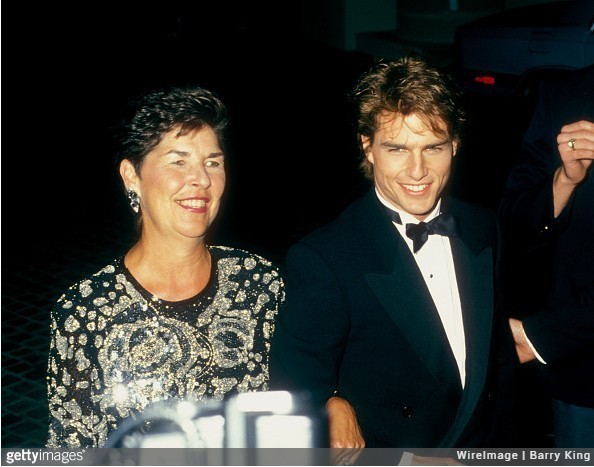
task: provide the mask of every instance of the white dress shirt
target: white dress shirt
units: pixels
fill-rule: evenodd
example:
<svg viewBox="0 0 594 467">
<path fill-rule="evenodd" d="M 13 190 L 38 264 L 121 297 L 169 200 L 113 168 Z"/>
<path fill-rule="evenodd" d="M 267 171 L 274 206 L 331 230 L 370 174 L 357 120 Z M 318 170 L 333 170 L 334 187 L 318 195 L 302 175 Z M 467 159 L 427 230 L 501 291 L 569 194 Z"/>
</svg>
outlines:
<svg viewBox="0 0 594 467">
<path fill-rule="evenodd" d="M 465 363 L 466 357 L 465 338 L 460 299 L 449 237 L 434 234 L 428 236 L 428 240 L 417 253 L 413 253 L 413 240 L 406 236 L 405 227 L 407 223 L 419 224 L 419 220 L 408 213 L 397 209 L 381 196 L 376 190 L 379 200 L 387 207 L 399 213 L 402 224 L 393 223 L 396 228 L 408 246 L 420 270 L 438 311 L 444 329 L 458 366 L 462 387 L 465 383 Z M 435 208 L 424 221 L 428 222 L 440 214 L 441 199 L 439 200 Z"/>
</svg>

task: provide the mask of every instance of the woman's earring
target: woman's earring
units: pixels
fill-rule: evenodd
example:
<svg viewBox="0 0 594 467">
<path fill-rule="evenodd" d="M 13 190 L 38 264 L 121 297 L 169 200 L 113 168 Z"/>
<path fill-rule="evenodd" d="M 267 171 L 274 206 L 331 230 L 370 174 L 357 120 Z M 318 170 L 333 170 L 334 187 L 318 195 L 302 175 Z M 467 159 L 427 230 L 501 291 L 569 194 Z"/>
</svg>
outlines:
<svg viewBox="0 0 594 467">
<path fill-rule="evenodd" d="M 139 212 L 140 202 L 139 198 L 136 192 L 135 191 L 131 189 L 127 191 L 127 194 L 129 201 L 131 207 L 134 212 L 137 213 Z"/>
</svg>

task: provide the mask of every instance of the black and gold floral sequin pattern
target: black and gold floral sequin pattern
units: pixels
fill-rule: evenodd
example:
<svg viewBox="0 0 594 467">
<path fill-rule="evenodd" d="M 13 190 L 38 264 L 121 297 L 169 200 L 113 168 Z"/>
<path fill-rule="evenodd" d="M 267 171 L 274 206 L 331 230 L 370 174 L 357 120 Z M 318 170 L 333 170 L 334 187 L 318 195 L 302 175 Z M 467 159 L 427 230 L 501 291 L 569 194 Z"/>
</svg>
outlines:
<svg viewBox="0 0 594 467">
<path fill-rule="evenodd" d="M 274 320 L 284 299 L 284 285 L 277 269 L 265 258 L 240 250 L 217 246 L 210 248 L 214 265 L 211 281 L 198 296 L 178 302 L 167 302 L 151 295 L 131 276 L 120 257 L 91 277 L 75 284 L 57 302 L 51 315 L 51 340 L 48 367 L 48 393 L 50 416 L 48 447 L 102 447 L 109 435 L 123 419 L 143 410 L 149 403 L 174 397 L 202 400 L 206 399 L 225 400 L 239 392 L 268 390 L 268 353 L 274 328 Z"/>
</svg>

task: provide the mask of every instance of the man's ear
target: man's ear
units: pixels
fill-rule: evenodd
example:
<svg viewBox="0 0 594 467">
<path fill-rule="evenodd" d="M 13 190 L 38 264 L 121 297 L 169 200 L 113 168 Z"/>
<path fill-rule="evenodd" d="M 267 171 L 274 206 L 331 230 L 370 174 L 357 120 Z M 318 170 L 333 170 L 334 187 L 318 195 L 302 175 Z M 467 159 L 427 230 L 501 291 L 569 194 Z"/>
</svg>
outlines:
<svg viewBox="0 0 594 467">
<path fill-rule="evenodd" d="M 135 169 L 133 164 L 127 159 L 121 161 L 119 168 L 120 175 L 122 179 L 127 190 L 134 190 L 140 196 L 139 190 L 138 183 L 138 176 Z"/>
<path fill-rule="evenodd" d="M 373 158 L 371 146 L 372 146 L 371 138 L 367 136 L 361 135 L 360 134 L 361 146 L 366 158 L 372 165 L 373 163 Z"/>
</svg>

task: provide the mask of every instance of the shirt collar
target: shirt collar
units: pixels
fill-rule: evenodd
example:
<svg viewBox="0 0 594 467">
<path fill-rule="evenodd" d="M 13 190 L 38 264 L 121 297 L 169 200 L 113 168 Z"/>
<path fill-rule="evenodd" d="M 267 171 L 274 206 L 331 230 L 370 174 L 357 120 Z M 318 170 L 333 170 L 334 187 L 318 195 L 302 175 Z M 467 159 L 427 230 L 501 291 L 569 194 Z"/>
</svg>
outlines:
<svg viewBox="0 0 594 467">
<path fill-rule="evenodd" d="M 390 209 L 395 211 L 399 213 L 403 225 L 406 225 L 408 223 L 417 224 L 420 222 L 418 219 L 407 212 L 397 208 L 383 197 L 375 187 L 376 195 L 381 203 Z M 428 222 L 436 217 L 440 214 L 441 202 L 441 197 L 437 202 L 435 207 L 424 220 L 424 222 Z"/>
</svg>

